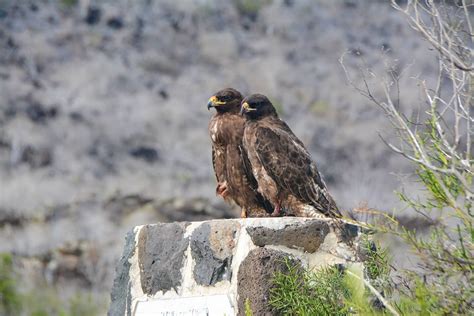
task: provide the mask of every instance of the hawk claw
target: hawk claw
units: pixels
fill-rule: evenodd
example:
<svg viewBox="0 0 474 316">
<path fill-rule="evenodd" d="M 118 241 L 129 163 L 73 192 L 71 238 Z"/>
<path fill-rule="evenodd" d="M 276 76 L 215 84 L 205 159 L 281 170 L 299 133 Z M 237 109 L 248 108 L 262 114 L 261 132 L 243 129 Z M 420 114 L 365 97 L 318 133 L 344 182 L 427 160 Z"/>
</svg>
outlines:
<svg viewBox="0 0 474 316">
<path fill-rule="evenodd" d="M 221 197 L 225 198 L 227 197 L 229 193 L 227 185 L 227 182 L 221 182 L 220 184 L 219 182 L 216 188 L 216 194 L 221 196 Z"/>
<path fill-rule="evenodd" d="M 240 218 L 247 218 L 247 210 L 244 208 L 242 208 L 240 216 L 242 217 Z"/>
<path fill-rule="evenodd" d="M 279 204 L 275 204 L 275 206 L 273 212 L 271 213 L 271 217 L 279 217 L 281 214 L 281 208 Z"/>
<path fill-rule="evenodd" d="M 229 195 L 229 192 L 227 188 L 225 188 L 221 194 L 222 197 L 225 198 Z"/>
</svg>

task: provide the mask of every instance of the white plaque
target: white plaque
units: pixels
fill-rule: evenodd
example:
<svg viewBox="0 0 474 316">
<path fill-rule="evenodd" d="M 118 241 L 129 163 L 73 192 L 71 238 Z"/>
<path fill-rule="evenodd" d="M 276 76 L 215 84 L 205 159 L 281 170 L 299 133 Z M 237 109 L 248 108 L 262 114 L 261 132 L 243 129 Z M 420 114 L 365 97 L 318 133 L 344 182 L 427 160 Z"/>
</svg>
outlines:
<svg viewBox="0 0 474 316">
<path fill-rule="evenodd" d="M 234 309 L 227 295 L 208 295 L 210 296 L 188 297 L 169 299 L 151 299 L 147 301 L 139 301 L 136 306 L 133 316 L 205 316 L 224 315 L 231 316 L 235 314 Z"/>
</svg>

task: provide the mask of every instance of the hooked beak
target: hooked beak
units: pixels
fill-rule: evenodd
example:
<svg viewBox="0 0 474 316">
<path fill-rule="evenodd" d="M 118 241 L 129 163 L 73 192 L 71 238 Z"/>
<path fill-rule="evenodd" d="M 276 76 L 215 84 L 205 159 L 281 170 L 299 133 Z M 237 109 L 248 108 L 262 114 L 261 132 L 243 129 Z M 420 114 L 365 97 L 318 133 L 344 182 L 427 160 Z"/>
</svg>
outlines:
<svg viewBox="0 0 474 316">
<path fill-rule="evenodd" d="M 217 107 L 226 103 L 226 102 L 219 101 L 216 96 L 212 96 L 209 100 L 207 104 L 207 109 L 210 110 L 210 108 L 215 107 Z"/>
<path fill-rule="evenodd" d="M 255 108 L 251 108 L 249 104 L 246 102 L 244 102 L 241 106 L 240 115 L 242 115 L 251 111 L 255 111 L 256 110 Z"/>
</svg>

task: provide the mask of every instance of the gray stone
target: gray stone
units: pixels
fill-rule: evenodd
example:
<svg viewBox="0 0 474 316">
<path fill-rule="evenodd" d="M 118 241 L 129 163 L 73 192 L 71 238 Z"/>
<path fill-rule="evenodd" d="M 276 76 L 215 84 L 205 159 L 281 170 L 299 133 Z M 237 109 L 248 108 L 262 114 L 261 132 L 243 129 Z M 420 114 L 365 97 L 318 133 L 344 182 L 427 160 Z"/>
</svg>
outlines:
<svg viewBox="0 0 474 316">
<path fill-rule="evenodd" d="M 127 232 L 124 249 L 122 256 L 116 266 L 116 274 L 111 293 L 111 304 L 108 313 L 109 316 L 120 315 L 131 315 L 131 309 L 130 276 L 129 272 L 131 264 L 130 265 L 129 259 L 135 254 L 135 235 L 133 231 Z"/>
<path fill-rule="evenodd" d="M 245 305 L 247 300 L 253 315 L 275 315 L 279 314 L 269 305 L 270 297 L 270 292 L 273 287 L 272 281 L 276 272 L 288 272 L 287 259 L 290 265 L 302 265 L 297 259 L 291 259 L 287 253 L 266 248 L 258 248 L 251 251 L 243 261 L 240 266 L 238 274 L 238 315 L 245 315 Z"/>
<path fill-rule="evenodd" d="M 182 281 L 181 269 L 184 263 L 184 255 L 189 243 L 189 238 L 184 238 L 185 228 L 190 223 L 184 222 L 182 223 L 174 223 L 150 225 L 142 228 L 139 235 L 138 248 L 138 256 L 141 279 L 141 284 L 143 292 L 147 294 L 152 295 L 159 291 L 165 292 L 173 289 L 177 292 L 177 287 L 181 285 Z"/>
<path fill-rule="evenodd" d="M 259 246 L 272 245 L 282 245 L 291 248 L 297 248 L 304 249 L 305 252 L 313 253 L 318 250 L 319 247 L 330 230 L 328 223 L 325 221 L 312 220 L 312 221 L 301 223 L 291 224 L 281 229 L 272 229 L 260 226 L 261 227 L 248 227 L 247 231 L 255 245 Z"/>
<path fill-rule="evenodd" d="M 344 223 L 340 228 L 335 230 L 338 234 L 340 240 L 348 244 L 352 244 L 353 240 L 358 236 L 361 230 L 361 227 L 350 223 Z M 338 226 L 338 223 L 333 224 Z"/>
<path fill-rule="evenodd" d="M 236 221 L 213 221 L 215 222 L 205 223 L 195 229 L 191 237 L 191 252 L 192 256 L 195 261 L 194 273 L 194 278 L 198 284 L 207 286 L 212 285 L 222 280 L 230 280 L 232 274 L 231 267 L 232 258 L 235 245 L 236 232 L 240 229 L 240 224 Z"/>
</svg>

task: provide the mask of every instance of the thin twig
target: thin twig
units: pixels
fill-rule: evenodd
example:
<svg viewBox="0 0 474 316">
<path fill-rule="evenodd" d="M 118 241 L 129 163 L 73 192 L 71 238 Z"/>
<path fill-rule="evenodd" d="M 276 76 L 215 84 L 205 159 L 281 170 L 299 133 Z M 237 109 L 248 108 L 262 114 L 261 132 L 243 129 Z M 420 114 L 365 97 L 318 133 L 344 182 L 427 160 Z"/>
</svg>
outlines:
<svg viewBox="0 0 474 316">
<path fill-rule="evenodd" d="M 394 307 L 392 307 L 379 291 L 376 290 L 370 283 L 370 282 L 365 279 L 360 277 L 352 272 L 348 270 L 346 270 L 347 273 L 353 277 L 357 278 L 359 280 L 363 281 L 364 283 L 369 289 L 382 303 L 393 315 L 399 316 L 400 314 L 396 311 Z"/>
</svg>

